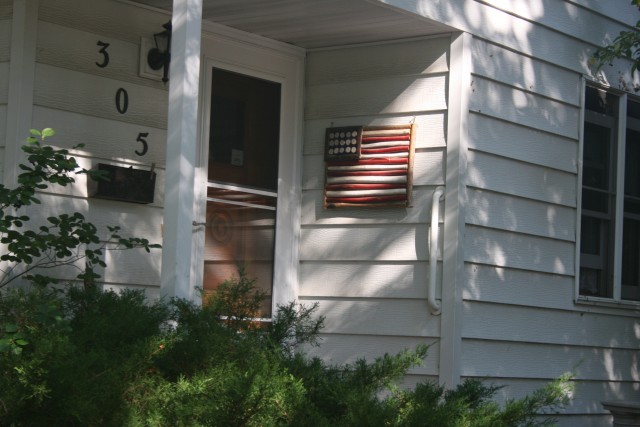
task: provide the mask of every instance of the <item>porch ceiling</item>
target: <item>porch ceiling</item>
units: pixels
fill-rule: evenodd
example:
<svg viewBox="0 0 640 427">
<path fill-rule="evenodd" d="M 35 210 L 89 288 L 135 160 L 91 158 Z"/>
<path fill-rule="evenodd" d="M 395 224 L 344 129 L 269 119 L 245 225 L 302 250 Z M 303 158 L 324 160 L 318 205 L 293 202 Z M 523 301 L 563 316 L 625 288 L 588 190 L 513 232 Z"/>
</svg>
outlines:
<svg viewBox="0 0 640 427">
<path fill-rule="evenodd" d="M 441 24 L 395 9 L 375 0 L 203 0 L 203 19 L 247 32 L 252 33 L 308 49 L 405 38 L 449 32 L 453 30 Z M 172 0 L 134 0 L 139 3 L 170 11 L 172 7 Z"/>
</svg>

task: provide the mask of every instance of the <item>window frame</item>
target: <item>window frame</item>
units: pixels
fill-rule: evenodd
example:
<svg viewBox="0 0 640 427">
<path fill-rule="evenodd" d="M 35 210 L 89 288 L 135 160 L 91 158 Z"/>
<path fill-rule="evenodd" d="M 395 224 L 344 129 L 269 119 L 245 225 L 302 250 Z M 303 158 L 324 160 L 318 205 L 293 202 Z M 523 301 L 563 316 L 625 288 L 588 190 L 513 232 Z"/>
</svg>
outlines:
<svg viewBox="0 0 640 427">
<path fill-rule="evenodd" d="M 637 311 L 640 307 L 640 301 L 622 299 L 622 258 L 624 207 L 624 181 L 627 123 L 627 104 L 629 100 L 640 103 L 640 97 L 634 96 L 624 91 L 605 86 L 583 77 L 581 89 L 581 101 L 579 134 L 576 221 L 575 273 L 574 300 L 576 304 L 596 305 L 631 309 Z M 581 246 L 581 240 L 583 205 L 582 199 L 584 166 L 583 162 L 585 134 L 584 130 L 586 121 L 589 114 L 586 108 L 586 93 L 587 87 L 605 91 L 617 97 L 617 114 L 612 118 L 615 122 L 612 127 L 615 132 L 614 140 L 616 147 L 610 150 L 615 153 L 615 161 L 613 165 L 615 169 L 615 199 L 613 203 L 614 212 L 611 216 L 614 223 L 613 228 L 613 246 L 613 255 L 607 257 L 611 259 L 613 293 L 611 297 L 592 296 L 580 294 Z"/>
</svg>

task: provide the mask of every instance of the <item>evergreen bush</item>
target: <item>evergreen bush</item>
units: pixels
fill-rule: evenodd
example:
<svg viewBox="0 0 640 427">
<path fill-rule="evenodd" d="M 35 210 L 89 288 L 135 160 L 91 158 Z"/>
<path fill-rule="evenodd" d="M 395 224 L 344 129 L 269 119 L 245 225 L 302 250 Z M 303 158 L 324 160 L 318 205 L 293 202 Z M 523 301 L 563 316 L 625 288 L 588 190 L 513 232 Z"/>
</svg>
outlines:
<svg viewBox="0 0 640 427">
<path fill-rule="evenodd" d="M 242 305 L 242 313 L 250 313 L 261 304 L 245 274 L 230 280 L 206 305 L 199 307 L 183 300 L 149 303 L 139 291 L 127 291 L 119 294 L 88 288 L 9 290 L 0 301 L 0 338 L 6 338 L 10 330 L 17 330 L 27 338 L 21 352 L 6 352 L 0 360 L 0 426 L 289 426 L 384 426 L 499 427 L 552 425 L 553 419 L 539 416 L 543 410 L 560 406 L 567 401 L 569 378 L 562 378 L 529 396 L 499 405 L 491 400 L 500 387 L 469 379 L 453 391 L 429 382 L 420 383 L 414 390 L 400 390 L 395 384 L 412 367 L 421 363 L 428 350 L 426 346 L 379 358 L 369 363 L 361 359 L 350 365 L 336 366 L 291 350 L 301 344 L 315 343 L 324 319 L 314 316 L 315 307 L 303 307 L 293 304 L 280 307 L 271 324 L 258 327 L 250 317 L 244 317 L 244 322 L 229 322 L 234 313 L 225 310 Z"/>
</svg>

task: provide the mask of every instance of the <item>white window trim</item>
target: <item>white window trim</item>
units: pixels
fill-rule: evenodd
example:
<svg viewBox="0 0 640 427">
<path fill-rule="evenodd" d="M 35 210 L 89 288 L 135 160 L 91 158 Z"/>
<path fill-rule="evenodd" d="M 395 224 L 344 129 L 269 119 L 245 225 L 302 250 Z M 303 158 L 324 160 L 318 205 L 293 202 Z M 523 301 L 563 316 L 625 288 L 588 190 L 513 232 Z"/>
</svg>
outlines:
<svg viewBox="0 0 640 427">
<path fill-rule="evenodd" d="M 581 88 L 581 101 L 578 156 L 577 202 L 576 217 L 575 275 L 574 300 L 576 304 L 590 305 L 635 310 L 640 309 L 640 301 L 621 300 L 622 248 L 622 239 L 623 209 L 624 197 L 618 197 L 624 190 L 624 169 L 617 166 L 624 163 L 626 136 L 626 121 L 628 96 L 626 92 L 602 85 L 583 77 Z M 601 89 L 618 96 L 618 118 L 623 116 L 624 120 L 618 120 L 617 127 L 616 189 L 615 221 L 614 238 L 613 273 L 614 290 L 612 298 L 587 296 L 580 294 L 580 273 L 581 239 L 582 195 L 583 173 L 584 125 L 586 114 L 586 90 L 587 86 Z"/>
<path fill-rule="evenodd" d="M 301 199 L 303 102 L 304 50 L 218 25 L 207 25 L 203 23 L 201 87 L 200 96 L 200 112 L 199 141 L 208 140 L 209 124 L 209 106 L 206 101 L 211 91 L 211 71 L 214 67 L 276 82 L 282 84 L 282 108 L 280 120 L 281 140 L 279 163 L 278 192 L 272 302 L 272 313 L 276 312 L 276 307 L 298 299 L 299 244 Z M 206 202 L 207 165 L 201 160 L 196 170 L 195 189 L 195 223 L 203 223 L 206 216 Z M 203 262 L 204 232 L 198 232 L 193 240 L 193 271 L 195 284 L 202 288 L 203 276 Z M 200 143 L 200 159 L 208 159 L 208 144 Z"/>
</svg>

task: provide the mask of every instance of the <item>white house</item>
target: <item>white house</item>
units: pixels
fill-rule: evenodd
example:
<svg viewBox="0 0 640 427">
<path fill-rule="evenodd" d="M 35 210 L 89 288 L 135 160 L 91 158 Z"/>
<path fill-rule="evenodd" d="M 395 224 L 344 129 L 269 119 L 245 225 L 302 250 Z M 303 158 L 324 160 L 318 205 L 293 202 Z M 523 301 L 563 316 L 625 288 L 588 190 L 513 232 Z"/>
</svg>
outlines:
<svg viewBox="0 0 640 427">
<path fill-rule="evenodd" d="M 336 363 L 371 357 L 424 343 L 433 344 L 424 365 L 411 371 L 406 383 L 430 379 L 451 386 L 468 377 L 485 377 L 505 387 L 503 397 L 521 396 L 567 371 L 576 371 L 576 395 L 560 418 L 561 426 L 601 426 L 611 422 L 600 401 L 639 398 L 640 281 L 640 98 L 635 96 L 630 64 L 622 60 L 595 76 L 588 62 L 595 48 L 635 25 L 640 14 L 627 0 L 135 0 L 0 0 L 0 149 L 3 183 L 13 183 L 21 160 L 20 144 L 30 128 L 54 127 L 58 133 L 51 143 L 67 147 L 85 144 L 73 153 L 86 168 L 104 164 L 156 172 L 153 203 L 136 203 L 90 197 L 86 182 L 41 196 L 44 204 L 31 215 L 44 217 L 59 209 L 83 211 L 97 225 L 118 224 L 129 234 L 163 242 L 163 251 L 110 253 L 103 276 L 105 287 L 142 287 L 152 295 L 173 295 L 197 299 L 197 287 L 209 288 L 231 273 L 235 261 L 242 260 L 271 294 L 271 305 L 294 300 L 318 304 L 327 321 L 317 354 Z M 359 154 L 336 162 L 353 168 L 335 175 L 330 166 L 333 128 L 356 128 Z M 163 53 L 167 28 L 171 28 L 171 65 L 167 84 L 162 82 L 163 71 L 150 68 L 147 53 L 157 43 Z M 409 149 L 366 144 L 398 129 L 411 136 Z M 406 152 L 406 162 L 388 160 L 386 150 Z M 345 184 L 333 175 L 358 177 Z M 367 167 L 382 162 L 394 167 Z"/>
</svg>

